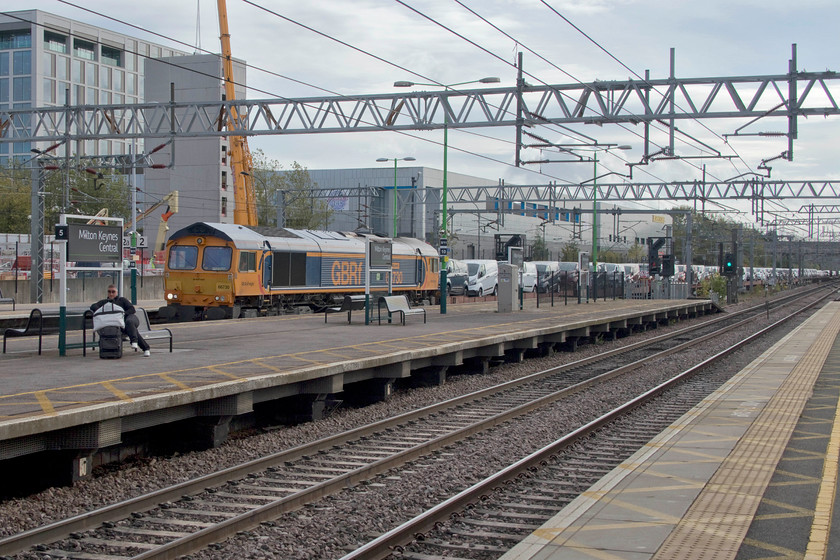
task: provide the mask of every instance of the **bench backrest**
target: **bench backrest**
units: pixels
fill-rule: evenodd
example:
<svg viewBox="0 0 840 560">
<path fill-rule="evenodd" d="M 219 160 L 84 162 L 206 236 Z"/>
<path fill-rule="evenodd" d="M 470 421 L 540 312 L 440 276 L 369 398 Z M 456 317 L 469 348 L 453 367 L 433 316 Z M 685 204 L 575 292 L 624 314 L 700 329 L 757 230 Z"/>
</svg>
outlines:
<svg viewBox="0 0 840 560">
<path fill-rule="evenodd" d="M 397 296 L 385 296 L 384 299 L 389 310 L 394 311 L 405 311 L 409 310 L 409 307 L 407 297 L 404 295 Z"/>
<path fill-rule="evenodd" d="M 135 313 L 137 316 L 139 321 L 139 325 L 138 329 L 141 331 L 152 331 L 149 318 L 147 313 L 145 309 L 140 307 L 135 307 Z"/>
<path fill-rule="evenodd" d="M 43 318 L 42 313 L 39 308 L 33 308 L 31 311 L 26 324 L 24 328 L 29 331 L 31 325 L 34 329 L 38 327 L 39 323 L 42 323 Z"/>
</svg>

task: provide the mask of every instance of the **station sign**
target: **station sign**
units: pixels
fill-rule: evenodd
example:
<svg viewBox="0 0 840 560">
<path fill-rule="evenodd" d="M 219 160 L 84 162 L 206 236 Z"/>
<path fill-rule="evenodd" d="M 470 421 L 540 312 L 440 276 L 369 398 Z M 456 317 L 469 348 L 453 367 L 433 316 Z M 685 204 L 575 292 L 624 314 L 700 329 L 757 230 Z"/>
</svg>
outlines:
<svg viewBox="0 0 840 560">
<path fill-rule="evenodd" d="M 118 226 L 110 226 L 79 224 L 67 224 L 67 258 L 71 261 L 106 262 L 118 263 L 122 261 L 122 228 Z"/>
<path fill-rule="evenodd" d="M 441 246 L 439 250 L 440 252 L 440 256 L 443 257 L 447 256 L 448 254 L 448 247 L 442 246 Z"/>
<path fill-rule="evenodd" d="M 374 269 L 390 269 L 392 265 L 392 246 L 391 242 L 372 242 L 369 244 L 370 248 L 370 268 Z"/>
<path fill-rule="evenodd" d="M 146 236 L 138 235 L 136 237 L 136 248 L 148 248 L 147 240 Z M 131 236 L 130 235 L 123 237 L 122 243 L 123 248 L 131 248 Z"/>
</svg>

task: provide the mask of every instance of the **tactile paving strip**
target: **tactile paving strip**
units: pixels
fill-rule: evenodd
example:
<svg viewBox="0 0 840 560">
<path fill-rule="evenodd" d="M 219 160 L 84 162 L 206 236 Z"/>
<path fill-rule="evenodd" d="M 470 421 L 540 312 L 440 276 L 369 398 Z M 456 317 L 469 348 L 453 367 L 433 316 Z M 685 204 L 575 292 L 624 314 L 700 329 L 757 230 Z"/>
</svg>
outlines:
<svg viewBox="0 0 840 560">
<path fill-rule="evenodd" d="M 770 479 L 811 393 L 812 388 L 838 333 L 840 314 L 835 313 L 829 322 L 824 325 L 814 342 L 789 375 L 729 456 L 725 460 L 675 529 L 671 533 L 655 556 L 655 560 L 692 558 L 698 560 L 709 559 L 722 560 L 734 558 L 742 542 Z"/>
</svg>

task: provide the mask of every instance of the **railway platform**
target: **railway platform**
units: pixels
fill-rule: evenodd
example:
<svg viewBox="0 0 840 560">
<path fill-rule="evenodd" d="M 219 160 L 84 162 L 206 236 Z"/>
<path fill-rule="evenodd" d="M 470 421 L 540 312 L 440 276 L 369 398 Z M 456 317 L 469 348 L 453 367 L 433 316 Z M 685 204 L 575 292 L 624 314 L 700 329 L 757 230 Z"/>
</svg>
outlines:
<svg viewBox="0 0 840 560">
<path fill-rule="evenodd" d="M 399 380 L 439 385 L 455 367 L 480 372 L 496 360 L 519 361 L 528 353 L 544 354 L 561 348 L 572 349 L 580 342 L 602 337 L 615 337 L 720 310 L 708 300 L 601 300 L 584 304 L 542 301 L 527 299 L 523 310 L 499 314 L 496 301 L 451 305 L 444 316 L 436 306 L 427 307 L 427 323 L 412 315 L 403 326 L 398 319 L 377 325 L 375 309 L 366 325 L 363 313 L 354 312 L 350 324 L 344 314 L 308 314 L 233 320 L 166 324 L 173 334 L 174 350 L 153 340 L 150 358 L 128 350 L 120 360 L 101 360 L 96 351 L 68 350 L 66 356 L 59 356 L 56 336 L 45 337 L 43 355 L 37 354 L 37 337 L 11 338 L 0 363 L 0 468 L 10 460 L 29 458 L 54 466 L 70 481 L 90 475 L 91 466 L 108 461 L 108 450 L 120 448 L 137 431 L 182 422 L 169 433 L 195 434 L 206 447 L 220 444 L 232 428 L 245 426 L 258 414 L 295 421 L 318 418 L 339 400 L 373 402 L 386 398 Z M 80 331 L 68 336 L 68 342 L 82 340 Z M 15 312 L 26 317 L 30 311 L 22 304 Z M 139 302 L 152 310 L 159 302 Z"/>
<path fill-rule="evenodd" d="M 726 384 L 606 476 L 505 555 L 502 560 L 640 560 L 691 559 L 740 560 L 775 558 L 840 559 L 840 509 L 834 507 L 838 492 L 838 455 L 840 451 L 840 416 L 837 411 L 840 388 L 840 302 L 831 302 L 741 371 Z"/>
</svg>

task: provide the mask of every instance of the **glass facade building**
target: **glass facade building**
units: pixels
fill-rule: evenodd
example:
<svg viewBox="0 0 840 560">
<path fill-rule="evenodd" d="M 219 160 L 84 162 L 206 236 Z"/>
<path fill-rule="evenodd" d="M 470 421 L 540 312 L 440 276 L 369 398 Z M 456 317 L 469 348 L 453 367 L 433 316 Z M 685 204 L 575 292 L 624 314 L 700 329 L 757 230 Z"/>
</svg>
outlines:
<svg viewBox="0 0 840 560">
<path fill-rule="evenodd" d="M 50 106 L 96 104 L 131 104 L 144 101 L 145 59 L 178 56 L 186 53 L 38 10 L 0 13 L 0 109 L 21 109 Z M 103 140 L 99 141 L 89 140 L 73 148 L 82 155 L 108 155 L 129 153 L 125 141 Z M 0 143 L 0 162 L 5 162 L 10 157 L 27 155 L 33 147 L 26 143 Z"/>
</svg>

